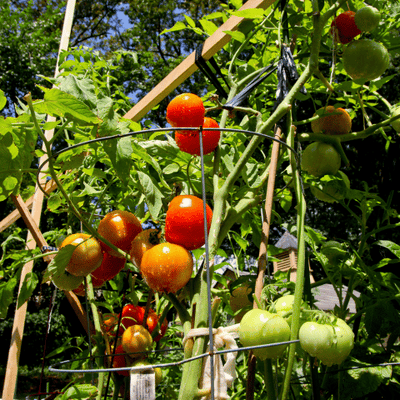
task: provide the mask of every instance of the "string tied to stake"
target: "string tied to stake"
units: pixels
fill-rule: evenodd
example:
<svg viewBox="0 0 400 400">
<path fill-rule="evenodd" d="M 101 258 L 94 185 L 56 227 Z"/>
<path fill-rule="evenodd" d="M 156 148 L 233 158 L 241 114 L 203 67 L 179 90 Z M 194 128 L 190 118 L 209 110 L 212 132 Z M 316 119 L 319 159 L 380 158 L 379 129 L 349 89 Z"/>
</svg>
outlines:
<svg viewBox="0 0 400 400">
<path fill-rule="evenodd" d="M 203 393 L 210 393 L 201 397 L 201 400 L 211 400 L 211 355 L 214 357 L 214 400 L 226 400 L 231 399 L 227 392 L 236 378 L 236 372 L 235 368 L 237 353 L 236 351 L 228 352 L 224 353 L 224 361 L 219 353 L 215 354 L 214 352 L 216 349 L 233 350 L 238 349 L 235 339 L 238 337 L 237 330 L 240 324 L 236 324 L 231 326 L 215 328 L 213 330 L 213 350 L 210 349 L 210 343 L 208 343 L 207 350 L 210 355 L 206 360 L 203 366 L 202 374 L 199 387 Z M 210 332 L 208 328 L 200 328 L 190 330 L 183 340 L 183 346 L 188 339 L 200 336 L 207 336 Z"/>
</svg>

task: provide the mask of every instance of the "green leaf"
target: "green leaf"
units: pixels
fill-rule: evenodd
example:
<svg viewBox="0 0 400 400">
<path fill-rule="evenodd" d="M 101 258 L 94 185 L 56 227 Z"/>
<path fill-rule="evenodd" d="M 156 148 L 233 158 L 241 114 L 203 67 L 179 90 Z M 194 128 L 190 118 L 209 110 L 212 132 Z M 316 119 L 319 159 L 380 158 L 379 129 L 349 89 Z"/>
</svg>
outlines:
<svg viewBox="0 0 400 400">
<path fill-rule="evenodd" d="M 354 398 L 354 394 L 357 393 L 357 398 L 364 398 L 367 394 L 375 392 L 385 379 L 390 379 L 392 374 L 392 366 L 380 367 L 382 366 L 371 367 L 366 363 L 356 362 L 351 365 L 357 368 L 347 370 L 343 377 L 343 386 L 341 392 L 341 398 L 346 399 L 350 399 Z"/>
<path fill-rule="evenodd" d="M 216 24 L 215 24 L 211 21 L 205 20 L 203 19 L 199 21 L 203 29 L 207 34 L 211 36 L 218 28 Z"/>
<path fill-rule="evenodd" d="M 254 19 L 263 18 L 264 14 L 264 11 L 265 10 L 253 8 L 255 9 L 249 9 L 236 11 L 232 14 L 235 16 L 247 19 Z"/>
<path fill-rule="evenodd" d="M 110 140 L 103 142 L 104 150 L 108 155 L 113 165 L 118 176 L 124 181 L 128 179 L 132 165 L 131 155 L 133 151 L 131 137 L 127 136 L 120 139 L 115 140 Z"/>
<path fill-rule="evenodd" d="M 287 212 L 291 209 L 293 197 L 291 191 L 288 189 L 284 189 L 282 192 L 281 190 L 277 196 L 279 203 L 284 210 L 286 212 Z"/>
<path fill-rule="evenodd" d="M 158 220 L 159 213 L 162 207 L 162 199 L 164 196 L 158 188 L 152 177 L 141 171 L 137 171 L 139 179 L 141 185 L 146 199 L 146 203 L 149 209 L 149 211 L 153 220 Z"/>
<path fill-rule="evenodd" d="M 164 29 L 161 33 L 160 35 L 162 35 L 166 33 L 171 32 L 178 31 L 186 29 L 186 26 L 184 22 L 180 21 L 177 21 L 172 28 L 168 29 Z"/>
<path fill-rule="evenodd" d="M 241 43 L 245 41 L 246 37 L 244 33 L 237 31 L 225 31 L 223 32 L 229 35 L 234 39 L 239 42 L 241 42 Z"/>
<path fill-rule="evenodd" d="M 74 385 L 69 387 L 62 395 L 62 397 L 57 397 L 57 399 L 62 400 L 74 399 L 78 400 L 82 400 L 93 399 L 95 398 L 98 391 L 96 387 L 89 384 L 76 384 Z"/>
<path fill-rule="evenodd" d="M 233 235 L 234 239 L 236 242 L 244 252 L 247 248 L 249 243 L 248 241 L 240 236 L 235 232 L 233 232 Z"/>
<path fill-rule="evenodd" d="M 387 249 L 393 253 L 397 258 L 400 258 L 400 245 L 388 240 L 381 240 L 374 243 L 375 245 L 379 245 Z"/>
<path fill-rule="evenodd" d="M 46 270 L 43 278 L 43 282 L 46 282 L 51 276 L 55 275 L 59 275 L 65 271 L 65 269 L 69 262 L 72 256 L 72 254 L 77 247 L 73 245 L 68 245 L 61 248 L 53 259 L 48 266 Z"/>
<path fill-rule="evenodd" d="M 63 77 L 59 85 L 60 90 L 64 92 L 68 93 L 86 104 L 92 109 L 94 108 L 98 101 L 95 91 L 95 87 L 92 79 L 86 78 L 82 78 L 72 74 Z"/>
<path fill-rule="evenodd" d="M 19 294 L 17 308 L 19 308 L 30 298 L 32 294 L 39 282 L 39 280 L 37 276 L 34 272 L 28 272 L 26 275 Z"/>
<path fill-rule="evenodd" d="M 194 20 L 190 17 L 186 15 L 184 15 L 184 17 L 186 21 L 190 27 L 195 28 L 196 25 Z"/>
<path fill-rule="evenodd" d="M 2 319 L 6 318 L 8 309 L 9 305 L 10 306 L 14 299 L 13 293 L 14 289 L 18 282 L 16 277 L 13 277 L 6 282 L 0 282 L 0 318 Z"/>
<path fill-rule="evenodd" d="M 4 94 L 4 93 L 0 88 L 0 111 L 4 108 L 7 103 L 7 99 Z"/>
<path fill-rule="evenodd" d="M 70 118 L 77 122 L 84 124 L 93 125 L 100 124 L 101 120 L 91 111 L 87 105 L 70 94 L 54 88 L 45 93 L 44 100 L 38 101 L 34 103 L 34 108 L 36 112 L 49 114 L 49 115 L 57 117 L 63 117 Z"/>
</svg>

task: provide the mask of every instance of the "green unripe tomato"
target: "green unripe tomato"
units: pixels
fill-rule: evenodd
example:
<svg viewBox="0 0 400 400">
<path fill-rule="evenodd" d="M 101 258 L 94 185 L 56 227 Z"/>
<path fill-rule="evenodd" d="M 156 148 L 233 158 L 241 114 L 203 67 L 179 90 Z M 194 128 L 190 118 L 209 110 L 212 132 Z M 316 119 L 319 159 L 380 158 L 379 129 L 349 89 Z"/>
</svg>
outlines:
<svg viewBox="0 0 400 400">
<path fill-rule="evenodd" d="M 309 354 L 314 357 L 318 357 L 322 354 L 326 353 L 333 344 L 333 330 L 328 325 L 309 321 L 311 322 L 305 322 L 301 327 L 299 331 L 299 336 L 300 344 L 301 348 Z"/>
<path fill-rule="evenodd" d="M 366 32 L 370 32 L 378 26 L 380 21 L 381 17 L 379 10 L 374 7 L 370 6 L 360 8 L 354 15 L 354 20 L 358 28 L 362 31 Z"/>
<path fill-rule="evenodd" d="M 155 378 L 155 384 L 156 386 L 159 385 L 162 380 L 162 372 L 161 368 L 157 367 L 154 368 Z M 148 361 L 144 359 L 140 359 L 132 363 L 131 367 L 146 366 L 151 365 Z M 148 370 L 149 374 L 151 371 L 152 370 Z"/>
<path fill-rule="evenodd" d="M 294 302 L 294 295 L 286 295 L 281 297 L 274 302 L 274 306 L 277 313 L 284 313 L 289 311 L 292 310 Z"/>
<path fill-rule="evenodd" d="M 334 364 L 340 365 L 349 355 L 354 346 L 354 334 L 350 327 L 343 320 L 338 318 L 333 328 L 336 335 L 334 338 L 334 342 L 330 348 L 323 353 L 320 354 L 319 358 L 324 365 L 331 366 Z"/>
<path fill-rule="evenodd" d="M 338 171 L 340 167 L 341 163 L 341 158 L 339 154 L 335 148 L 331 145 L 323 142 L 313 142 L 305 148 L 302 155 L 301 166 L 303 170 L 316 177 L 320 177 L 324 175 L 335 175 Z"/>
<path fill-rule="evenodd" d="M 78 288 L 82 283 L 85 277 L 81 276 L 77 276 L 70 274 L 67 272 L 63 272 L 63 273 L 57 276 L 52 276 L 52 281 L 57 288 L 62 290 L 71 291 Z"/>
<path fill-rule="evenodd" d="M 379 43 L 369 39 L 361 39 L 359 40 L 355 40 L 348 44 L 343 53 L 343 65 L 346 72 L 352 79 L 362 79 L 366 81 L 374 80 L 382 75 L 388 67 L 390 62 L 390 57 L 386 47 Z"/>
<path fill-rule="evenodd" d="M 276 314 L 273 314 L 265 310 L 256 309 L 252 309 L 244 315 L 240 324 L 238 332 L 241 344 L 246 347 L 283 342 L 290 340 L 290 328 L 285 319 Z M 281 356 L 287 345 L 276 346 L 257 349 L 252 350 L 256 356 L 262 360 L 269 359 L 275 359 Z"/>
</svg>

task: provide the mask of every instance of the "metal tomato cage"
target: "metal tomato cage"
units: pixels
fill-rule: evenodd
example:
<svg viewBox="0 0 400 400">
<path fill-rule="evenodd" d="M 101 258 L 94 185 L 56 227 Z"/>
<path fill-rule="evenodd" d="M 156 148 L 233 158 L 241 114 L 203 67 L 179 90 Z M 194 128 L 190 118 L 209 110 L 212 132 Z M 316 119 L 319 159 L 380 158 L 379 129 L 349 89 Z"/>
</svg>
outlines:
<svg viewBox="0 0 400 400">
<path fill-rule="evenodd" d="M 152 364 L 136 367 L 102 368 L 89 368 L 85 369 L 79 368 L 74 368 L 64 369 L 63 367 L 75 362 L 90 360 L 92 361 L 97 358 L 111 358 L 112 361 L 116 353 L 98 356 L 91 356 L 62 361 L 49 366 L 49 371 L 56 373 L 87 374 L 109 373 L 107 385 L 104 395 L 104 399 L 106 399 L 111 375 L 112 372 L 125 371 L 135 372 L 146 371 L 152 371 L 156 368 L 161 368 L 178 367 L 192 361 L 205 358 L 210 356 L 211 392 L 211 399 L 214 399 L 214 357 L 219 355 L 256 349 L 290 344 L 299 342 L 299 339 L 290 341 L 247 347 L 239 347 L 236 349 L 229 349 L 206 352 L 197 356 L 184 359 L 175 362 Z M 120 139 L 124 137 L 131 137 L 142 134 L 146 134 L 160 132 L 170 132 L 173 130 L 190 130 L 202 132 L 202 128 L 186 128 L 162 128 L 143 130 L 122 135 L 117 135 L 92 139 L 63 149 L 53 154 L 44 162 L 39 166 L 37 174 L 37 181 L 41 171 L 50 159 L 54 159 L 61 154 L 79 147 L 93 143 Z M 210 350 L 214 348 L 214 329 L 212 325 L 211 310 L 212 297 L 211 294 L 211 284 L 212 278 L 208 267 L 209 263 L 208 232 L 206 219 L 204 217 L 205 248 L 205 265 L 207 269 L 207 294 L 209 318 L 208 334 Z M 271 136 L 253 131 L 228 128 L 207 128 L 207 130 L 213 130 L 227 132 L 238 132 L 250 135 L 257 135 L 269 140 L 277 142 L 285 147 L 295 155 L 296 162 L 299 167 L 300 160 L 297 152 L 285 142 Z M 204 216 L 206 215 L 205 209 L 206 197 L 202 135 L 199 133 L 202 189 L 202 193 L 204 209 Z M 363 368 L 370 368 L 381 366 L 400 365 L 400 362 L 388 362 L 390 363 L 373 364 L 340 369 L 337 371 L 353 370 Z M 184 347 L 173 348 L 147 351 L 143 354 L 160 354 L 168 352 L 182 352 Z M 88 335 L 89 351 L 92 347 L 92 341 L 90 333 Z M 297 378 L 296 380 L 306 379 L 310 377 L 305 375 Z M 301 190 L 303 190 L 302 178 L 300 174 Z M 87 314 L 89 314 L 87 297 L 86 299 Z M 48 321 L 48 329 L 50 325 L 51 314 Z"/>
<path fill-rule="evenodd" d="M 108 373 L 120 371 L 141 371 L 152 370 L 157 367 L 160 368 L 176 367 L 195 360 L 210 357 L 211 377 L 211 398 L 214 399 L 214 356 L 235 352 L 282 345 L 299 342 L 299 340 L 298 340 L 240 348 L 206 352 L 197 356 L 170 363 L 153 364 L 145 366 L 135 367 L 105 368 L 71 369 L 58 368 L 79 361 L 92 360 L 95 358 L 109 358 L 113 359 L 114 354 L 91 357 L 80 358 L 62 361 L 50 366 L 48 371 L 58 373 L 89 373 L 93 374 L 98 373 Z M 161 132 L 168 132 L 180 130 L 186 131 L 190 130 L 199 132 L 201 170 L 202 192 L 204 210 L 204 216 L 206 215 L 205 208 L 206 200 L 203 147 L 202 136 L 202 127 L 198 128 L 188 127 L 182 127 L 180 128 L 163 128 L 149 129 L 111 136 L 97 138 L 82 142 L 60 150 L 52 154 L 38 167 L 37 176 L 37 180 L 39 183 L 39 176 L 47 163 L 52 159 L 56 159 L 59 155 L 77 148 L 94 143 L 120 139 L 124 137 L 132 137 L 137 135 Z M 208 232 L 206 219 L 204 217 L 205 248 L 205 263 L 207 270 L 207 294 L 209 318 L 208 335 L 209 337 L 210 349 L 214 349 L 214 335 L 211 316 L 211 282 L 212 278 L 208 267 L 209 263 Z M 295 155 L 297 165 L 299 165 L 299 158 L 297 152 L 285 142 L 269 135 L 247 130 L 228 128 L 207 128 L 208 131 L 237 132 L 253 135 L 260 136 L 266 139 L 277 142 L 285 147 Z M 174 349 L 160 350 L 152 350 L 144 353 L 146 354 L 179 351 L 183 351 L 183 347 Z M 90 333 L 88 334 L 89 350 L 92 350 L 92 341 Z M 89 314 L 88 303 L 86 298 L 87 313 Z M 108 385 L 105 395 L 105 399 L 107 397 Z M 43 192 L 41 185 L 39 186 Z M 48 323 L 50 325 L 50 317 Z"/>
</svg>

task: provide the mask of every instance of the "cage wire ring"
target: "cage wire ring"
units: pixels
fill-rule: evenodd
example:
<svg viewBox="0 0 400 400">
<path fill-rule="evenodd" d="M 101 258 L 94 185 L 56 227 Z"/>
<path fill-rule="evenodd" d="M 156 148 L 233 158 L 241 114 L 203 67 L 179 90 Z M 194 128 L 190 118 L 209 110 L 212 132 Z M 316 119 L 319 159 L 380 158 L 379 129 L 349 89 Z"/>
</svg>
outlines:
<svg viewBox="0 0 400 400">
<path fill-rule="evenodd" d="M 46 197 L 50 196 L 45 191 L 39 181 L 39 175 L 46 164 L 52 159 L 54 159 L 63 153 L 89 144 L 103 141 L 120 139 L 125 137 L 134 136 L 141 134 L 176 131 L 181 130 L 186 131 L 191 130 L 200 132 L 202 127 L 198 128 L 194 127 L 179 127 L 175 128 L 159 128 L 149 129 L 110 136 L 101 137 L 78 143 L 60 150 L 54 153 L 39 165 L 36 176 L 37 185 Z M 265 134 L 248 130 L 237 129 L 233 128 L 207 128 L 207 131 L 215 131 L 234 132 L 245 133 L 251 135 L 260 136 L 279 143 L 285 147 L 293 153 L 295 157 L 298 169 L 300 172 L 300 158 L 295 149 L 294 149 L 285 142 L 272 136 Z"/>
</svg>

